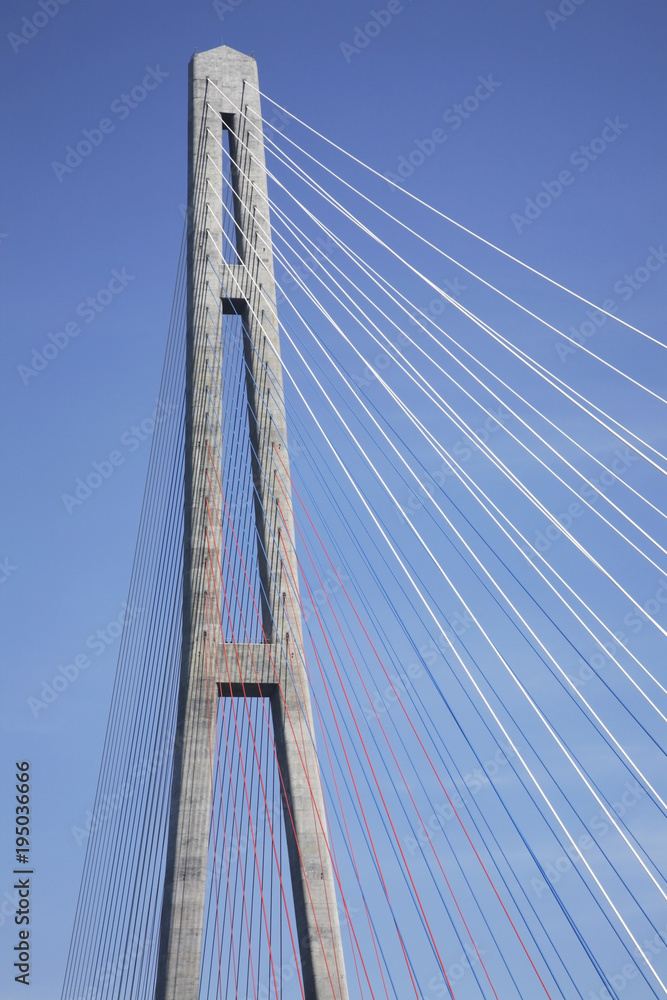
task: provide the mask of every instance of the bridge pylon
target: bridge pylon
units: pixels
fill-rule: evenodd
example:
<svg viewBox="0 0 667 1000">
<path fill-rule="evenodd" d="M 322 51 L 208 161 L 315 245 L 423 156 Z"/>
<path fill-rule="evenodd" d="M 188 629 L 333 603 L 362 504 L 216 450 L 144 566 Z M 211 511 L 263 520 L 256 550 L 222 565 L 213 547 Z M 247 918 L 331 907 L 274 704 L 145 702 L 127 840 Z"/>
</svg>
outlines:
<svg viewBox="0 0 667 1000">
<path fill-rule="evenodd" d="M 156 1000 L 199 1000 L 200 977 L 213 787 L 211 764 L 219 698 L 266 698 L 270 706 L 305 1000 L 348 1000 L 333 873 L 307 677 L 294 546 L 294 529 L 261 110 L 256 60 L 224 46 L 193 56 L 189 76 L 189 127 L 185 520 L 183 640 L 163 907 L 161 921 Z M 208 582 L 217 530 L 210 513 L 225 509 L 225 481 L 211 437 L 211 400 L 219 390 L 214 377 L 225 348 L 223 317 L 235 314 L 241 323 L 254 505 L 261 641 L 249 642 L 224 634 L 219 616 L 212 616 Z M 221 182 L 226 169 L 230 172 L 232 227 L 223 215 Z M 221 666 L 213 685 L 207 665 L 213 660 Z"/>
</svg>

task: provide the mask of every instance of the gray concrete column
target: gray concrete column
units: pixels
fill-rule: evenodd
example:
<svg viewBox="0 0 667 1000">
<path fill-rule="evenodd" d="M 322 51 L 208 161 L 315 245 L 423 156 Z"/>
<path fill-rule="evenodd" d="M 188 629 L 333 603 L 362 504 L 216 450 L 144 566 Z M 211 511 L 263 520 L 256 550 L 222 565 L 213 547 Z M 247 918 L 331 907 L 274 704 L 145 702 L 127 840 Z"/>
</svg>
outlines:
<svg viewBox="0 0 667 1000">
<path fill-rule="evenodd" d="M 195 55 L 190 64 L 189 117 L 189 197 L 185 551 L 183 651 L 156 1000 L 194 1000 L 198 999 L 212 789 L 210 761 L 214 748 L 217 699 L 241 692 L 271 697 L 277 758 L 283 789 L 283 810 L 306 1000 L 348 1000 L 333 872 L 330 858 L 305 661 L 299 599 L 281 367 L 269 215 L 259 93 L 255 60 L 225 46 Z M 218 511 L 224 509 L 215 475 L 208 474 L 207 390 L 217 392 L 209 368 L 216 368 L 208 342 L 221 345 L 221 312 L 239 311 L 244 323 L 244 350 L 255 503 L 264 643 L 233 647 L 206 615 L 206 499 Z M 229 130 L 231 158 L 239 164 L 232 171 L 240 261 L 227 264 L 223 251 L 222 210 L 211 191 L 221 191 L 222 152 L 208 130 L 222 142 L 222 128 Z M 236 673 L 213 686 L 207 678 L 204 657 L 222 649 Z"/>
</svg>

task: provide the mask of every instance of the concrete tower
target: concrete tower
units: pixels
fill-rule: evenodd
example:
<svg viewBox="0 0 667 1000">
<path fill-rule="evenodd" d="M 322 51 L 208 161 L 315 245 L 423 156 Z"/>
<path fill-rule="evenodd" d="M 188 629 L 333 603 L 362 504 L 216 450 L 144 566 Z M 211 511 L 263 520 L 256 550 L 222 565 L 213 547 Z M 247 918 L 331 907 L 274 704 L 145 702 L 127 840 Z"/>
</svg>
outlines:
<svg viewBox="0 0 667 1000">
<path fill-rule="evenodd" d="M 348 1000 L 345 973 L 308 686 L 306 677 L 297 581 L 288 571 L 296 566 L 281 368 L 261 112 L 255 59 L 223 46 L 192 57 L 189 78 L 189 210 L 184 599 L 183 647 L 156 1000 L 194 1000 L 198 999 L 212 795 L 210 718 L 215 716 L 219 696 L 270 697 L 277 762 L 282 783 L 285 829 L 306 1000 Z M 216 316 L 236 312 L 242 318 L 253 479 L 264 642 L 239 646 L 206 623 L 206 503 L 221 511 L 223 503 L 215 476 L 205 475 L 211 460 L 208 447 L 207 400 L 213 391 L 211 345 L 221 338 Z M 210 194 L 220 189 L 223 166 L 223 132 L 227 131 L 238 257 L 230 264 L 223 249 L 223 222 L 220 203 Z M 208 645 L 232 671 L 212 689 L 204 673 Z"/>
</svg>

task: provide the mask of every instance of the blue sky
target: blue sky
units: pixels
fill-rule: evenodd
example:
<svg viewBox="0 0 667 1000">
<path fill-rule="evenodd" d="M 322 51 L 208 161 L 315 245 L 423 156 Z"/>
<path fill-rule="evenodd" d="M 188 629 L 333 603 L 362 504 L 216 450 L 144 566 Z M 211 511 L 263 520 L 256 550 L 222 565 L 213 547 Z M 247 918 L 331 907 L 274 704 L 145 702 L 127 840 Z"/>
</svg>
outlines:
<svg viewBox="0 0 667 1000">
<path fill-rule="evenodd" d="M 31 760 L 33 773 L 35 889 L 33 1000 L 58 997 L 85 850 L 73 834 L 92 806 L 118 649 L 117 626 L 128 589 L 182 227 L 186 185 L 187 65 L 192 53 L 224 44 L 256 55 L 263 91 L 384 175 L 401 176 L 406 189 L 532 266 L 597 303 L 612 299 L 623 319 L 663 340 L 667 268 L 662 266 L 667 229 L 664 189 L 665 131 L 664 6 L 656 0 L 634 5 L 617 0 L 551 3 L 541 0 L 447 2 L 412 0 L 391 4 L 376 35 L 359 34 L 385 5 L 346 0 L 334 4 L 248 0 L 235 3 L 77 0 L 6 0 L 0 33 L 1 116 L 5 153 L 0 215 L 2 392 L 4 411 L 0 608 L 3 616 L 1 800 L 4 810 L 0 894 L 11 891 L 13 760 Z M 533 307 L 553 308 L 556 321 L 579 326 L 588 319 L 582 303 L 566 303 L 388 188 L 382 195 L 387 208 L 491 277 Z M 557 350 L 553 334 L 534 335 L 519 322 L 515 335 L 555 372 L 604 400 L 611 389 L 599 369 Z M 658 391 L 665 384 L 663 361 L 608 326 L 598 340 L 616 363 Z M 91 663 L 61 696 L 35 718 L 28 701 L 80 654 Z M 616 401 L 658 448 L 664 448 L 664 425 L 654 404 L 639 409 L 621 394 Z M 0 926 L 1 995 L 20 996 L 10 971 L 13 927 L 7 915 Z M 75 508 L 62 500 L 99 463 L 113 466 L 100 488 Z M 460 269 L 420 256 L 433 281 L 468 284 Z M 657 573 L 642 579 L 630 571 L 632 582 L 647 599 L 658 584 Z M 645 282 L 632 276 L 648 259 L 661 264 Z M 460 293 L 467 306 L 488 302 L 466 288 Z M 297 141 L 304 135 L 291 124 L 284 131 Z M 67 154 L 83 140 L 86 156 Z M 642 631 L 646 657 L 656 651 Z M 415 293 L 424 307 L 430 298 L 423 288 Z"/>
</svg>

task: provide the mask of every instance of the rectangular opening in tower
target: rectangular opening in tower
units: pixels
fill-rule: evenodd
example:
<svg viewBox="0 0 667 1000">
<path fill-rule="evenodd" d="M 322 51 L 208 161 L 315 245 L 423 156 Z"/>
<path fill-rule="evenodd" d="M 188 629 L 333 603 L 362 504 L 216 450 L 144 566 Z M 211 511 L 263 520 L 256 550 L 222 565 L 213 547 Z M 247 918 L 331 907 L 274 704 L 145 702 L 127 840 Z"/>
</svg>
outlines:
<svg viewBox="0 0 667 1000">
<path fill-rule="evenodd" d="M 243 165 L 237 162 L 237 145 L 233 129 L 234 115 L 222 115 L 221 116 L 222 127 L 221 132 L 221 157 L 222 165 L 221 188 L 221 202 L 223 243 L 222 252 L 225 263 L 235 265 L 241 263 L 240 208 L 239 200 L 243 187 Z"/>
<path fill-rule="evenodd" d="M 261 593 L 258 563 L 258 539 L 253 481 L 253 447 L 248 431 L 247 375 L 244 353 L 244 307 L 240 300 L 228 299 L 221 307 L 214 339 L 209 355 L 208 425 L 207 460 L 210 466 L 209 477 L 212 492 L 210 502 L 210 529 L 209 584 L 211 612 L 219 626 L 221 640 L 225 642 L 247 643 L 264 641 Z"/>
<path fill-rule="evenodd" d="M 278 773 L 273 738 L 273 723 L 269 698 L 220 697 L 218 701 L 216 752 L 212 763 L 213 783 L 206 900 L 199 1000 L 216 1000 L 229 997 L 295 1000 L 302 997 L 297 968 L 298 945 Z"/>
</svg>

